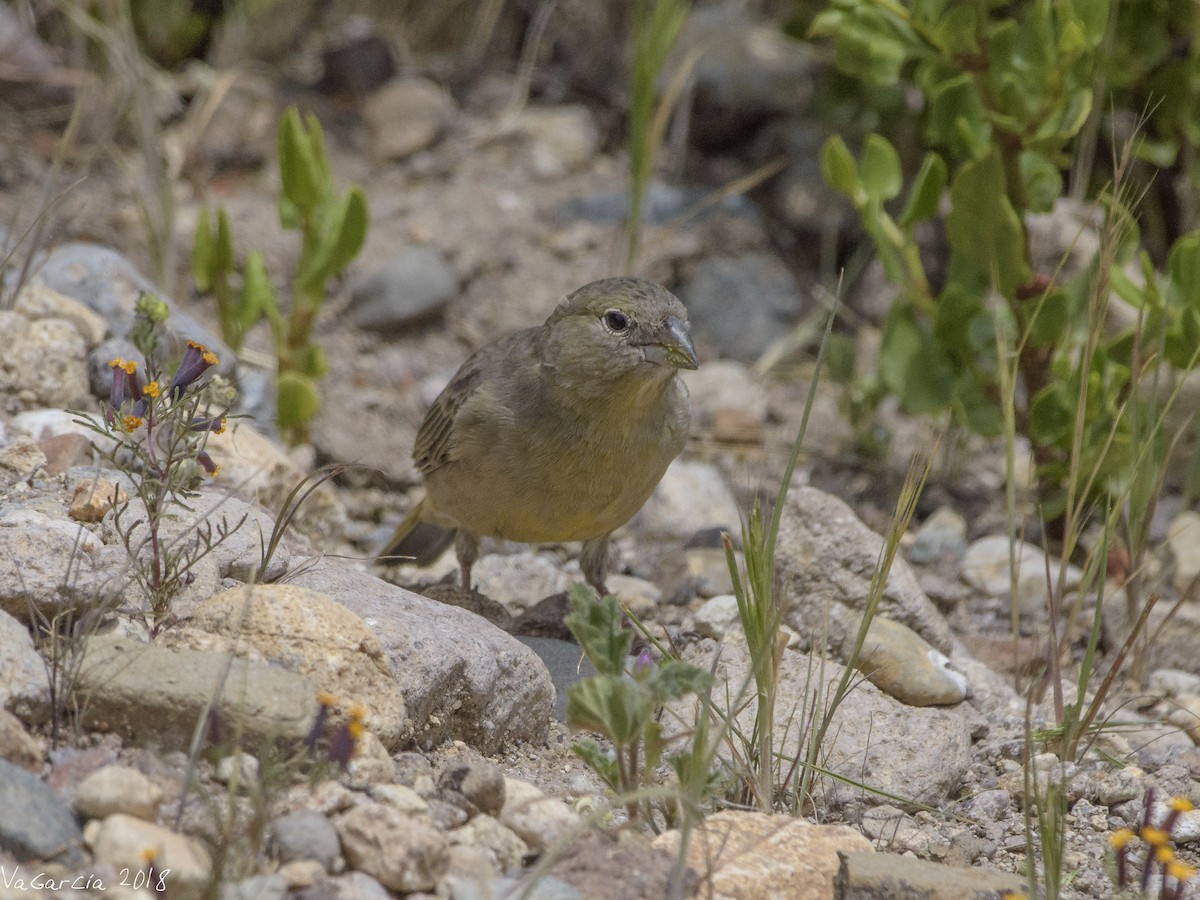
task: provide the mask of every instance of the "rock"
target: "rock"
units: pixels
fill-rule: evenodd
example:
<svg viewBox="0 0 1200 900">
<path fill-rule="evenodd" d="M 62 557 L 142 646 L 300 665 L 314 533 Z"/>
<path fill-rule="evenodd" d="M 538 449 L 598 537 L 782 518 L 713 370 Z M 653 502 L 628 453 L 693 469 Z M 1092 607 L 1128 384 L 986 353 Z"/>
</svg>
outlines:
<svg viewBox="0 0 1200 900">
<path fill-rule="evenodd" d="M 357 283 L 351 290 L 351 301 L 346 310 L 355 327 L 371 331 L 391 331 L 421 323 L 441 313 L 447 303 L 457 295 L 459 288 L 457 276 L 441 252 L 435 248 L 426 246 L 409 246 L 401 249 L 382 266 Z"/>
<path fill-rule="evenodd" d="M 0 488 L 7 488 L 22 482 L 28 482 L 47 467 L 47 458 L 38 443 L 26 435 L 17 435 L 12 442 L 0 447 Z"/>
<path fill-rule="evenodd" d="M 488 855 L 491 866 L 502 873 L 521 868 L 530 847 L 512 830 L 489 815 L 482 814 L 475 816 L 464 825 L 450 832 L 448 836 L 452 847 L 457 846 L 484 849 Z"/>
<path fill-rule="evenodd" d="M 800 286 L 792 272 L 772 254 L 753 252 L 734 257 L 707 257 L 699 262 L 677 292 L 688 310 L 692 331 L 698 345 L 712 347 L 720 356 L 753 362 L 796 323 L 806 305 Z"/>
<path fill-rule="evenodd" d="M 269 830 L 270 846 L 275 857 L 284 862 L 307 860 L 315 861 L 327 872 L 334 872 L 341 858 L 341 853 L 338 835 L 332 824 L 321 813 L 305 810 L 278 817 L 271 822 Z"/>
<path fill-rule="evenodd" d="M 412 788 L 403 784 L 382 783 L 371 786 L 370 796 L 377 801 L 388 803 L 408 815 L 427 813 L 429 809 L 429 803 Z"/>
<path fill-rule="evenodd" d="M 81 522 L 97 523 L 111 510 L 124 504 L 128 499 L 126 492 L 116 484 L 105 478 L 83 479 L 75 484 L 69 512 L 72 519 Z"/>
<path fill-rule="evenodd" d="M 34 281 L 77 300 L 106 320 L 112 335 L 125 337 L 133 325 L 135 306 L 142 293 L 150 293 L 164 300 L 170 312 L 164 326 L 168 334 L 178 343 L 188 340 L 196 341 L 214 352 L 220 360 L 214 371 L 228 377 L 233 373 L 236 357 L 218 336 L 175 307 L 170 300 L 117 251 L 96 244 L 68 243 L 57 247 L 46 256 Z M 49 406 L 69 406 L 74 404 L 45 403 Z"/>
<path fill-rule="evenodd" d="M 581 830 L 583 826 L 580 816 L 557 798 L 548 797 L 534 785 L 512 778 L 505 778 L 505 802 L 499 816 L 500 822 L 510 828 L 534 851 L 543 851 L 555 845 L 574 831 Z"/>
<path fill-rule="evenodd" d="M 704 819 L 692 834 L 686 852 L 688 865 L 710 878 L 711 889 L 717 896 L 750 900 L 822 900 L 831 896 L 840 853 L 871 852 L 871 845 L 860 833 L 845 825 L 816 825 L 791 816 L 729 810 L 723 810 Z M 670 830 L 654 841 L 654 847 L 674 855 L 679 852 L 680 832 Z"/>
<path fill-rule="evenodd" d="M 38 446 L 45 458 L 45 474 L 52 477 L 62 474 L 72 467 L 82 465 L 88 461 L 92 454 L 91 442 L 84 436 L 76 434 L 61 434 L 47 437 L 38 441 Z"/>
<path fill-rule="evenodd" d="M 766 423 L 768 408 L 767 394 L 761 379 L 753 377 L 745 363 L 730 360 L 715 359 L 705 361 L 701 368 L 680 373 L 688 388 L 692 406 L 693 430 L 700 428 L 712 429 L 717 439 L 748 442 L 760 440 Z"/>
<path fill-rule="evenodd" d="M 516 125 L 527 138 L 529 161 L 534 174 L 542 178 L 557 178 L 586 166 L 596 154 L 599 144 L 599 133 L 590 111 L 583 105 L 574 104 L 554 107 L 528 106 L 517 117 Z"/>
<path fill-rule="evenodd" d="M 673 896 L 670 883 L 676 857 L 668 852 L 657 850 L 640 840 L 618 840 L 615 835 L 590 830 L 562 849 L 543 873 L 568 884 L 589 900 L 648 900 Z M 681 896 L 691 896 L 697 882 L 694 871 L 686 869 L 680 878 Z M 572 895 L 552 894 L 556 898 Z"/>
<path fill-rule="evenodd" d="M 453 100 L 434 82 L 420 78 L 392 79 L 370 94 L 363 105 L 362 113 L 368 127 L 370 152 L 374 159 L 381 162 L 401 160 L 431 146 L 442 134 L 456 112 Z"/>
<path fill-rule="evenodd" d="M 962 561 L 961 576 L 974 588 L 990 596 L 1005 598 L 1011 597 L 1011 586 L 1008 536 L 996 535 L 979 539 L 969 546 Z M 1022 615 L 1033 616 L 1043 620 L 1047 613 L 1047 567 L 1046 554 L 1039 548 L 1028 543 L 1016 542 L 1013 550 L 1017 557 L 1017 605 Z M 1082 572 L 1076 566 L 1068 565 L 1063 590 L 1069 591 L 1078 587 L 1082 580 Z M 1050 578 L 1057 584 L 1060 568 L 1060 562 L 1052 556 L 1049 561 Z"/>
<path fill-rule="evenodd" d="M 34 408 L 19 413 L 12 418 L 12 425 L 16 430 L 29 435 L 40 443 L 49 437 L 63 435 L 76 435 L 89 442 L 94 439 L 98 444 L 102 443 L 100 436 L 85 426 L 76 422 L 77 415 L 60 408 Z"/>
<path fill-rule="evenodd" d="M 0 310 L 0 334 L 5 335 L 5 351 L 0 360 L 0 396 L 5 396 L 9 411 L 47 406 L 62 408 L 81 408 L 86 406 L 90 397 L 86 362 L 86 347 L 83 339 L 69 322 L 61 319 L 43 319 L 31 322 L 15 312 Z"/>
<path fill-rule="evenodd" d="M 566 722 L 567 691 L 572 683 L 596 674 L 595 668 L 583 653 L 581 646 L 572 640 L 522 634 L 516 638 L 539 656 L 548 671 L 556 696 L 554 714 L 557 721 Z"/>
<path fill-rule="evenodd" d="M 220 893 L 220 900 L 284 900 L 288 891 L 287 881 L 277 873 L 253 876 L 234 883 L 227 883 L 222 886 Z"/>
<path fill-rule="evenodd" d="M 44 662 L 35 649 L 28 629 L 7 613 L 0 611 L 0 708 L 10 711 L 27 721 L 42 721 L 49 711 L 49 676 Z"/>
<path fill-rule="evenodd" d="M 222 728 L 238 729 L 247 750 L 264 741 L 302 741 L 310 732 L 318 707 L 315 683 L 310 679 L 276 667 L 236 659 L 228 660 L 224 654 L 143 644 L 128 638 L 93 635 L 79 670 L 77 684 L 84 723 L 90 726 L 103 722 L 107 728 L 133 740 L 151 742 L 163 749 L 185 750 L 218 685 L 226 686 L 216 713 Z"/>
<path fill-rule="evenodd" d="M 220 469 L 209 483 L 249 496 L 266 510 L 280 511 L 294 488 L 303 481 L 307 473 L 291 459 L 283 448 L 245 421 L 228 424 L 223 434 L 209 435 L 206 449 Z M 319 486 L 309 494 L 294 516 L 290 526 L 320 546 L 336 543 L 345 531 L 347 516 L 335 490 L 327 483 Z"/>
<path fill-rule="evenodd" d="M 1174 571 L 1171 585 L 1181 594 L 1188 590 L 1193 581 L 1200 577 L 1200 513 L 1190 510 L 1184 510 L 1173 519 L 1168 528 L 1167 545 L 1170 550 L 1174 563 Z"/>
<path fill-rule="evenodd" d="M 462 758 L 447 763 L 439 773 L 437 779 L 437 787 L 442 793 L 442 798 L 464 809 L 470 815 L 484 814 L 492 816 L 499 815 L 505 804 L 505 778 L 498 766 L 481 758 Z"/>
<path fill-rule="evenodd" d="M 843 501 L 812 487 L 793 487 L 787 495 L 776 548 L 776 565 L 790 605 L 784 621 L 811 642 L 827 634 L 831 648 L 838 652 L 856 633 L 883 545 L 883 538 L 868 528 Z M 914 574 L 903 558 L 894 559 L 878 609 L 879 614 L 908 627 L 942 653 L 950 652 L 952 640 L 948 624 L 921 589 Z"/>
<path fill-rule="evenodd" d="M 299 891 L 303 889 L 312 887 L 318 883 L 326 880 L 326 871 L 320 863 L 311 859 L 303 859 L 280 864 L 276 874 L 282 879 L 289 890 Z"/>
<path fill-rule="evenodd" d="M 43 761 L 43 754 L 40 746 L 30 735 L 19 718 L 0 707 L 0 760 L 4 760 L 19 766 L 35 774 L 41 773 Z"/>
<path fill-rule="evenodd" d="M 730 145 L 742 144 L 768 116 L 798 116 L 806 111 L 815 86 L 820 84 L 825 67 L 807 43 L 787 36 L 775 22 L 761 19 L 740 8 L 698 7 L 691 9 L 675 42 L 664 72 L 675 72 L 691 52 L 701 51 L 691 75 L 694 85 L 696 110 L 692 113 L 690 138 L 706 149 L 728 149 Z"/>
<path fill-rule="evenodd" d="M 260 584 L 230 589 L 199 604 L 188 626 L 235 639 L 243 654 L 251 646 L 268 662 L 311 679 L 321 689 L 333 695 L 344 711 L 356 703 L 366 707 L 365 724 L 387 747 L 395 747 L 407 736 L 403 695 L 393 676 L 379 640 L 355 613 L 321 593 L 289 584 Z"/>
<path fill-rule="evenodd" d="M 38 777 L 10 762 L 0 760 L 0 808 L 10 813 L 0 816 L 0 849 L 20 863 L 35 860 L 56 860 L 74 864 L 82 861 L 79 845 L 82 835 L 70 807 Z"/>
<path fill-rule="evenodd" d="M 621 605 L 639 619 L 645 620 L 653 617 L 662 598 L 661 590 L 651 582 L 635 576 L 620 574 L 609 574 L 606 579 L 606 585 L 610 593 L 617 598 Z"/>
<path fill-rule="evenodd" d="M 882 617 L 876 617 L 871 623 L 856 667 L 875 685 L 893 697 L 910 706 L 954 705 L 965 699 L 968 692 L 966 676 L 949 668 L 950 660 L 932 647 L 909 628 Z"/>
<path fill-rule="evenodd" d="M 762 211 L 743 195 L 725 197 L 711 205 L 711 190 L 696 188 L 686 188 L 653 180 L 647 185 L 642 205 L 642 219 L 646 225 L 663 226 L 688 213 L 689 224 L 699 222 L 716 214 L 727 214 L 758 222 L 762 221 Z M 629 194 L 628 190 L 602 192 L 587 196 L 570 198 L 559 205 L 557 212 L 558 219 L 564 222 L 583 221 L 596 224 L 620 224 L 629 218 Z M 698 209 L 702 209 L 698 214 L 690 215 Z"/>
<path fill-rule="evenodd" d="M 483 753 L 490 753 L 512 741 L 544 741 L 552 713 L 553 690 L 547 670 L 534 653 L 492 625 L 464 610 L 438 603 L 389 584 L 369 574 L 325 559 L 310 565 L 301 563 L 290 583 L 326 594 L 363 618 L 380 643 L 403 694 L 408 715 L 416 729 L 412 740 L 429 747 L 449 739 L 460 739 Z"/>
<path fill-rule="evenodd" d="M 941 560 L 962 558 L 966 550 L 967 525 L 962 515 L 955 510 L 943 506 L 929 516 L 916 531 L 912 545 L 908 548 L 907 557 L 910 563 L 917 564 L 935 563 Z"/>
<path fill-rule="evenodd" d="M 347 767 L 344 779 L 348 785 L 360 790 L 369 790 L 372 786 L 382 783 L 390 783 L 395 777 L 395 767 L 388 750 L 374 733 L 368 730 L 361 735 L 354 748 L 354 754 Z"/>
<path fill-rule="evenodd" d="M 1007 791 L 999 789 L 992 789 L 982 791 L 963 802 L 960 808 L 961 814 L 969 819 L 983 823 L 1001 822 L 1006 818 L 1011 807 L 1010 797 Z"/>
<path fill-rule="evenodd" d="M 1152 664 L 1157 667 L 1197 670 L 1196 648 L 1200 646 L 1200 604 L 1189 602 L 1178 604 L 1160 599 L 1152 609 L 1145 623 L 1143 634 L 1154 635 Z M 1125 590 L 1110 587 L 1105 592 L 1102 609 L 1105 640 L 1112 646 L 1120 646 L 1138 619 L 1148 596 L 1142 596 L 1142 604 L 1131 610 Z M 1200 715 L 1200 707 L 1195 711 Z"/>
<path fill-rule="evenodd" d="M 720 471 L 712 464 L 694 460 L 676 459 L 671 464 L 648 501 L 633 519 L 630 527 L 654 538 L 684 540 L 701 529 L 720 528 L 738 533 L 741 519 L 737 504 Z"/>
<path fill-rule="evenodd" d="M 384 84 L 394 75 L 396 70 L 389 39 L 383 35 L 375 21 L 367 15 L 351 14 L 335 24 L 325 36 L 326 45 L 322 51 L 323 75 L 320 86 L 325 91 L 339 93 L 345 92 L 358 97 Z"/>
<path fill-rule="evenodd" d="M 1182 694 L 1189 694 L 1200 695 L 1200 675 L 1186 670 L 1166 668 L 1159 668 L 1151 672 L 1147 680 L 1147 689 L 1166 697 L 1172 697 Z"/>
<path fill-rule="evenodd" d="M 432 891 L 444 873 L 448 863 L 448 839 L 427 817 L 406 815 L 390 805 L 369 802 L 359 804 L 333 820 L 348 864 L 376 878 L 384 887 L 397 892 Z"/>
<path fill-rule="evenodd" d="M 0 610 L 22 620 L 27 620 L 32 613 L 50 619 L 64 610 L 95 606 L 108 601 L 113 590 L 120 586 L 121 574 L 112 554 L 102 552 L 99 540 L 80 526 L 65 520 L 57 520 L 34 510 L 9 510 L 0 516 Z"/>
<path fill-rule="evenodd" d="M 553 554 L 528 550 L 513 554 L 488 554 L 477 561 L 472 573 L 475 590 L 502 605 L 510 615 L 517 616 L 534 606 L 544 598 L 567 590 L 573 579 L 563 571 Z"/>
<path fill-rule="evenodd" d="M 150 821 L 156 820 L 163 797 L 162 790 L 138 770 L 118 765 L 110 765 L 100 769 L 84 779 L 77 788 L 74 800 L 75 810 L 86 819 L 101 819 L 114 814 L 123 814 Z"/>
<path fill-rule="evenodd" d="M 393 895 L 377 880 L 364 872 L 353 871 L 332 880 L 333 896 L 338 900 L 392 900 Z"/>
<path fill-rule="evenodd" d="M 936 707 L 910 707 L 902 704 L 868 682 L 861 682 L 848 692 L 833 717 L 822 752 L 822 765 L 829 770 L 888 793 L 918 803 L 938 803 L 954 790 L 971 764 L 970 727 L 966 718 L 955 710 Z M 781 658 L 775 717 L 778 742 L 795 742 L 797 729 L 808 727 L 799 718 L 812 708 L 813 692 L 820 690 L 827 702 L 844 668 L 834 662 L 816 660 L 799 651 L 785 650 Z M 737 697 L 747 683 L 754 690 L 744 636 L 731 632 L 720 645 L 720 660 L 712 697 Z M 852 800 L 872 804 L 883 802 L 881 797 L 831 779 L 818 779 L 816 791 L 822 802 L 837 807 Z M 709 645 L 687 661 L 709 670 L 715 646 Z M 738 725 L 749 734 L 755 707 L 750 702 L 737 717 Z M 691 722 L 694 715 L 690 708 L 679 711 L 682 722 Z M 824 678 L 824 686 L 817 685 L 817 678 Z"/>
<path fill-rule="evenodd" d="M 694 616 L 697 630 L 701 634 L 719 641 L 731 630 L 741 630 L 742 626 L 736 596 L 729 594 L 722 594 L 707 600 L 696 612 Z"/>
<path fill-rule="evenodd" d="M 71 324 L 82 339 L 87 350 L 91 350 L 106 338 L 108 331 L 108 325 L 104 318 L 74 299 L 44 286 L 30 283 L 26 285 L 18 295 L 12 308 L 30 321 L 49 319 L 65 320 Z"/>
<path fill-rule="evenodd" d="M 260 776 L 260 762 L 254 755 L 236 749 L 234 752 L 221 756 L 214 768 L 213 777 L 220 783 L 234 789 L 244 786 L 257 783 Z"/>
<path fill-rule="evenodd" d="M 923 900 L 991 900 L 995 898 L 1022 895 L 1026 889 L 1026 881 L 1018 875 L 984 867 L 970 868 L 951 867 L 911 857 L 891 854 L 852 852 L 843 856 L 836 880 L 836 896 L 845 900 L 873 900 L 880 897 L 897 898 L 919 897 Z"/>
<path fill-rule="evenodd" d="M 1095 800 L 1103 806 L 1112 806 L 1142 796 L 1145 792 L 1146 773 L 1135 766 L 1125 766 L 1117 769 L 1100 771 L 1095 778 Z"/>
<path fill-rule="evenodd" d="M 153 863 L 155 872 L 159 877 L 164 895 L 169 900 L 201 900 L 211 875 L 212 863 L 207 851 L 200 842 L 153 823 L 129 815 L 115 814 L 102 819 L 91 822 L 85 832 L 85 838 L 97 863 L 108 864 L 118 871 L 127 870 L 131 879 L 139 873 L 144 877 L 149 874 L 146 853 L 154 850 Z"/>
</svg>

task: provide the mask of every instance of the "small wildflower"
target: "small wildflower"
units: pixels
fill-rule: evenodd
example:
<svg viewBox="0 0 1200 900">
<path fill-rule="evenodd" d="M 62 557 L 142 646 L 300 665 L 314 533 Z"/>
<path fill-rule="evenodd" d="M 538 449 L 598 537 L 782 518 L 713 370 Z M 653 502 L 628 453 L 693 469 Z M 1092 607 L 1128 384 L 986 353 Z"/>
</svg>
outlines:
<svg viewBox="0 0 1200 900">
<path fill-rule="evenodd" d="M 144 424 L 144 420 L 140 417 L 135 415 L 127 415 L 121 418 L 121 424 L 124 431 L 131 432 L 139 428 Z"/>
<path fill-rule="evenodd" d="M 1134 838 L 1134 833 L 1129 828 L 1123 828 L 1112 833 L 1109 840 L 1114 849 L 1121 850 L 1125 848 Z"/>
<path fill-rule="evenodd" d="M 327 752 L 329 760 L 345 768 L 355 753 L 356 738 L 350 733 L 349 723 L 346 723 L 337 728 L 330 740 Z"/>
<path fill-rule="evenodd" d="M 1172 848 L 1164 845 L 1154 848 L 1154 856 L 1157 861 L 1164 864 L 1169 863 L 1176 857 Z"/>
<path fill-rule="evenodd" d="M 332 707 L 337 705 L 336 697 L 330 692 L 322 690 L 317 692 L 317 702 L 323 707 Z"/>
<path fill-rule="evenodd" d="M 152 398 L 157 398 L 160 394 L 160 389 L 158 381 L 152 381 L 143 386 L 143 395 Z"/>
<path fill-rule="evenodd" d="M 1139 835 L 1143 841 L 1153 847 L 1158 847 L 1163 846 L 1167 843 L 1169 836 L 1165 830 L 1153 826 L 1148 825 L 1141 827 Z"/>
<path fill-rule="evenodd" d="M 137 371 L 138 362 L 115 358 L 109 364 L 112 370 L 112 383 L 110 391 L 110 405 L 115 409 L 119 409 L 126 400 L 139 400 L 142 396 L 142 391 Z"/>
<path fill-rule="evenodd" d="M 324 730 L 330 714 L 330 710 L 334 705 L 334 697 L 327 692 L 322 691 L 317 694 L 318 710 L 311 728 L 303 743 L 310 752 L 314 750 Z"/>
<path fill-rule="evenodd" d="M 1197 873 L 1197 869 L 1177 859 L 1176 859 L 1167 864 L 1167 874 L 1181 882 L 1190 881 Z"/>
<path fill-rule="evenodd" d="M 157 847 L 146 847 L 139 853 L 144 864 L 151 865 L 158 859 L 159 851 Z"/>
<path fill-rule="evenodd" d="M 177 397 L 182 390 L 196 381 L 209 368 L 219 362 L 217 356 L 201 344 L 194 341 L 187 341 L 186 349 L 170 385 L 169 389 L 172 397 Z"/>
<path fill-rule="evenodd" d="M 1181 812 L 1188 812 L 1195 809 L 1194 805 L 1187 799 L 1183 797 L 1172 797 L 1167 804 L 1172 811 Z"/>
<path fill-rule="evenodd" d="M 204 469 L 207 474 L 211 477 L 215 477 L 220 471 L 220 465 L 215 462 L 207 451 L 200 451 L 196 456 L 197 461 Z"/>
</svg>

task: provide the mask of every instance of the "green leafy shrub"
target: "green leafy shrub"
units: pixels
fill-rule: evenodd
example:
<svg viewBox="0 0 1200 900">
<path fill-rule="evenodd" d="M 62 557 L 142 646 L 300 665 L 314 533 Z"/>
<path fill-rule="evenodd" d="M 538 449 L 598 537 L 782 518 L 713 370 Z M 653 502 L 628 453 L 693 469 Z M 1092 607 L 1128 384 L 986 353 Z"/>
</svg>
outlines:
<svg viewBox="0 0 1200 900">
<path fill-rule="evenodd" d="M 193 278 L 199 291 L 215 296 L 223 335 L 233 348 L 240 349 L 246 332 L 264 316 L 273 330 L 277 365 L 277 422 L 282 432 L 294 443 L 307 439 L 309 426 L 321 403 L 317 384 L 328 368 L 322 348 L 313 341 L 313 326 L 325 298 L 328 281 L 347 267 L 363 246 L 368 225 L 366 197 L 357 185 L 340 194 L 336 190 L 320 124 L 312 114 L 303 120 L 294 107 L 286 111 L 279 124 L 277 140 L 281 183 L 278 205 L 281 224 L 302 234 L 297 272 L 293 273 L 291 302 L 285 311 L 276 295 L 260 251 L 250 252 L 241 271 L 241 290 L 235 293 L 232 278 L 237 274 L 232 234 L 224 210 L 218 208 L 215 225 L 205 210 L 198 223 L 192 251 Z"/>
<path fill-rule="evenodd" d="M 928 150 L 907 185 L 900 156 L 886 137 L 870 134 L 856 159 L 840 136 L 827 141 L 820 160 L 827 181 L 851 200 L 898 295 L 884 323 L 878 373 L 880 390 L 896 395 L 909 413 L 948 413 L 977 433 L 996 436 L 1005 426 L 1000 370 L 1013 359 L 1024 390 L 1016 394 L 1015 423 L 1033 441 L 1045 512 L 1051 520 L 1063 512 L 1065 481 L 1086 479 L 1087 494 L 1113 494 L 1130 475 L 1139 424 L 1126 411 L 1127 402 L 1164 360 L 1178 373 L 1194 368 L 1200 331 L 1200 291 L 1192 276 L 1200 262 L 1200 232 L 1176 240 L 1163 276 L 1144 257 L 1139 280 L 1121 274 L 1136 235 L 1129 211 L 1131 152 L 1114 159 L 1111 183 L 1104 195 L 1107 254 L 1079 273 L 1038 272 L 1034 264 L 1026 216 L 1050 211 L 1064 192 L 1064 179 L 1080 130 L 1092 120 L 1095 87 L 1107 54 L 1111 11 L 1107 2 L 987 6 L 961 0 L 924 0 L 905 6 L 873 0 L 836 0 L 814 20 L 813 33 L 832 38 L 838 67 L 870 87 L 909 84 L 922 96 L 920 139 Z M 930 219 L 941 219 L 950 251 L 943 285 L 934 286 L 919 252 L 915 228 Z M 1109 280 L 1134 314 L 1126 325 L 1107 329 Z"/>
</svg>

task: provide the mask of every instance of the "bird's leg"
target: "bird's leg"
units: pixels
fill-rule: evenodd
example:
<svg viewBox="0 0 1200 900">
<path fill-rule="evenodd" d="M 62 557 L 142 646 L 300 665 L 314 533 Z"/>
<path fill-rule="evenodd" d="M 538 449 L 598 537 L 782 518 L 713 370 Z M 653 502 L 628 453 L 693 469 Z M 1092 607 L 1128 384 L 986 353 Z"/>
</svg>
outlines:
<svg viewBox="0 0 1200 900">
<path fill-rule="evenodd" d="M 600 596 L 606 596 L 608 592 L 605 582 L 608 566 L 609 534 L 601 537 L 584 542 L 580 559 L 580 567 L 587 583 L 593 587 Z"/>
<path fill-rule="evenodd" d="M 455 551 L 460 568 L 461 582 L 463 593 L 470 596 L 472 590 L 471 571 L 474 563 L 478 557 L 479 543 L 478 537 L 460 526 L 455 533 Z"/>
</svg>

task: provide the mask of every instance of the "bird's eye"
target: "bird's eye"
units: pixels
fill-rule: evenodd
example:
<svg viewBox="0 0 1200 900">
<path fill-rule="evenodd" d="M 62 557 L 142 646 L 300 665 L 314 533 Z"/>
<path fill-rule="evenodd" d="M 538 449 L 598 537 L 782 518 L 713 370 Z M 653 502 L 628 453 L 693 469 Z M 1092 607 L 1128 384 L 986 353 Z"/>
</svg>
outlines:
<svg viewBox="0 0 1200 900">
<path fill-rule="evenodd" d="M 603 315 L 602 320 L 608 329 L 616 333 L 621 333 L 627 330 L 629 326 L 629 319 L 627 315 L 621 311 L 616 309 L 610 309 Z"/>
</svg>

